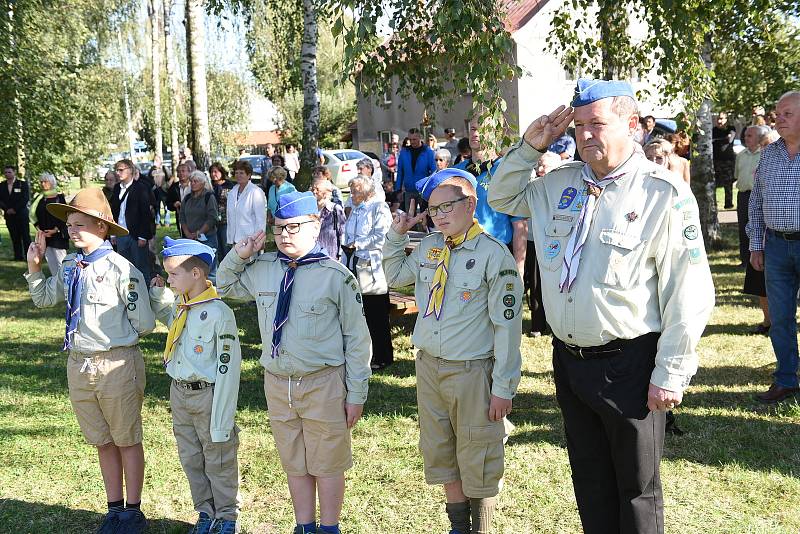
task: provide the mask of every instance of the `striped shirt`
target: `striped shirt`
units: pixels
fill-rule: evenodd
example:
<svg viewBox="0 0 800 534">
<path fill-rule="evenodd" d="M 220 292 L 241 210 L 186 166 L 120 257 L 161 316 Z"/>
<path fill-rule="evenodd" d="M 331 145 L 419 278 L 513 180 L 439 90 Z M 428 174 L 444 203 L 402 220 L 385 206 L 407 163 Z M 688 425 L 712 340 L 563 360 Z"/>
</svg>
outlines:
<svg viewBox="0 0 800 534">
<path fill-rule="evenodd" d="M 750 240 L 750 251 L 762 251 L 764 247 L 764 239 L 766 228 L 782 232 L 800 232 L 800 154 L 795 154 L 794 158 L 790 159 L 785 141 L 780 139 L 762 150 L 762 155 L 755 173 L 754 184 L 749 203 L 749 220 L 746 230 Z"/>
</svg>

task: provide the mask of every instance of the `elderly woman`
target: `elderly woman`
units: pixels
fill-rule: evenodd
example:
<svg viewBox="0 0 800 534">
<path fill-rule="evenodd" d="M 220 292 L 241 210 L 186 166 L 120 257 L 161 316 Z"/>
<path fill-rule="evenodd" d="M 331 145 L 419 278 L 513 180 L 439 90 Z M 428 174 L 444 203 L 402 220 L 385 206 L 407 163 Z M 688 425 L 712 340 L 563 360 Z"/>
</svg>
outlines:
<svg viewBox="0 0 800 534">
<path fill-rule="evenodd" d="M 293 184 L 287 181 L 288 177 L 288 173 L 286 169 L 282 167 L 273 167 L 270 171 L 269 178 L 273 186 L 269 188 L 267 199 L 267 208 L 268 212 L 267 219 L 269 225 L 274 218 L 273 215 L 277 208 L 278 199 L 285 194 L 296 191 L 296 189 Z"/>
<path fill-rule="evenodd" d="M 333 184 L 324 178 L 316 178 L 312 183 L 310 190 L 316 198 L 319 210 L 319 216 L 321 225 L 318 242 L 332 259 L 339 261 L 341 257 L 341 247 L 343 238 L 345 222 L 345 215 L 342 206 L 333 202 L 332 197 Z"/>
<path fill-rule="evenodd" d="M 677 156 L 674 152 L 672 144 L 664 139 L 659 138 L 647 143 L 644 147 L 645 156 L 651 161 L 667 168 L 677 175 L 687 183 L 690 183 L 690 168 L 689 161 Z"/>
<path fill-rule="evenodd" d="M 325 179 L 330 183 L 332 194 L 332 201 L 340 206 L 344 203 L 341 191 L 332 181 L 332 175 L 329 168 L 323 166 L 316 166 L 312 172 L 312 182 L 321 179 Z"/>
<path fill-rule="evenodd" d="M 382 174 L 379 169 L 377 175 L 371 158 L 367 157 L 357 161 L 356 167 L 359 176 L 363 176 L 371 180 L 372 184 L 374 197 L 380 201 L 385 202 L 386 197 L 381 178 Z M 349 216 L 353 206 L 352 195 L 344 204 L 345 213 Z"/>
<path fill-rule="evenodd" d="M 346 221 L 343 251 L 344 255 L 343 261 L 357 277 L 363 296 L 363 306 L 372 341 L 373 352 L 372 367 L 377 370 L 393 363 L 393 350 L 389 327 L 389 300 L 388 287 L 382 267 L 382 250 L 386 234 L 392 222 L 390 211 L 385 201 L 376 199 L 371 178 L 361 175 L 349 181 L 353 209 Z"/>
<path fill-rule="evenodd" d="M 766 126 L 749 126 L 744 131 L 742 135 L 746 149 L 737 154 L 734 170 L 734 176 L 737 186 L 737 214 L 740 240 L 739 251 L 741 263 L 746 269 L 743 293 L 758 297 L 759 305 L 762 311 L 763 318 L 761 323 L 751 331 L 755 334 L 768 335 L 770 330 L 771 322 L 768 306 L 764 271 L 756 271 L 750 263 L 749 239 L 745 230 L 749 217 L 748 209 L 750 197 L 754 182 L 754 175 L 760 160 L 762 148 L 767 145 L 770 128 Z"/>
<path fill-rule="evenodd" d="M 102 189 L 103 193 L 110 205 L 113 192 L 115 185 L 119 182 L 119 178 L 116 172 L 112 169 L 109 169 L 104 176 L 104 185 Z"/>
<path fill-rule="evenodd" d="M 51 203 L 66 204 L 64 194 L 57 192 L 57 182 L 55 176 L 49 173 L 43 173 L 39 179 L 42 191 L 34 200 L 31 212 L 34 226 L 44 234 L 46 242 L 45 257 L 51 274 L 56 275 L 67 252 L 69 241 L 66 224 L 52 215 L 47 211 L 46 206 Z"/>
<path fill-rule="evenodd" d="M 217 250 L 217 240 L 218 206 L 209 177 L 201 171 L 195 171 L 190 174 L 189 181 L 191 192 L 182 199 L 180 214 L 180 222 L 183 235 L 187 238 L 202 242 L 213 249 Z M 210 275 L 212 279 L 216 269 L 216 260 L 212 266 L 212 271 Z"/>
<path fill-rule="evenodd" d="M 450 166 L 451 160 L 451 154 L 449 150 L 443 148 L 435 151 L 434 159 L 435 161 L 437 171 L 442 170 Z"/>
</svg>

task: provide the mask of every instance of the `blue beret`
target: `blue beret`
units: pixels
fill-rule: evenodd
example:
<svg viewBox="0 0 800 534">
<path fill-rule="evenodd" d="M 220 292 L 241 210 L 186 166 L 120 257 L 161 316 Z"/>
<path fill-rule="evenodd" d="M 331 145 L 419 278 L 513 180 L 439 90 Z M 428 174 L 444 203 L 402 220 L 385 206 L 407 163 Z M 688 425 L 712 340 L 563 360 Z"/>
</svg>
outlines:
<svg viewBox="0 0 800 534">
<path fill-rule="evenodd" d="M 431 175 L 416 182 L 415 186 L 422 196 L 425 201 L 428 201 L 430 196 L 435 188 L 439 186 L 441 183 L 450 178 L 462 178 L 468 180 L 477 190 L 477 182 L 475 177 L 470 173 L 461 169 L 451 167 L 438 171 Z"/>
<path fill-rule="evenodd" d="M 611 80 L 611 81 L 588 79 L 579 79 L 576 86 L 575 95 L 571 104 L 572 107 L 578 107 L 587 105 L 602 99 L 619 96 L 628 96 L 635 99 L 635 94 L 631 85 L 625 81 Z"/>
<path fill-rule="evenodd" d="M 211 266 L 213 262 L 215 254 L 214 249 L 200 242 L 190 239 L 173 239 L 168 236 L 164 238 L 164 247 L 162 254 L 164 258 L 175 256 L 196 256 L 206 263 Z"/>
<path fill-rule="evenodd" d="M 295 191 L 279 197 L 276 211 L 274 215 L 276 218 L 285 219 L 306 215 L 319 215 L 319 210 L 316 197 L 310 192 L 299 192 Z"/>
</svg>

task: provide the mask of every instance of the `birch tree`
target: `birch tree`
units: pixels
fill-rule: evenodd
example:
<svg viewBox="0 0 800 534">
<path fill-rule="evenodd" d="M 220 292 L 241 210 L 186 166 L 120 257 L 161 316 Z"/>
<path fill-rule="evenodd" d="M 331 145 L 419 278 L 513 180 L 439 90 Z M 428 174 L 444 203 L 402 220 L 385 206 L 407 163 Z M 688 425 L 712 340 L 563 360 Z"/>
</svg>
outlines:
<svg viewBox="0 0 800 534">
<path fill-rule="evenodd" d="M 317 163 L 317 157 L 316 152 L 319 146 L 320 102 L 317 86 L 317 52 L 318 36 L 317 9 L 315 0 L 303 0 L 303 36 L 301 48 L 301 63 L 300 68 L 302 77 L 303 99 L 303 128 L 300 177 L 299 181 L 303 183 L 310 182 L 311 171 Z"/>
<path fill-rule="evenodd" d="M 206 170 L 210 163 L 210 137 L 208 115 L 208 104 L 205 51 L 205 31 L 204 27 L 205 13 L 204 0 L 186 0 L 185 16 L 186 20 L 187 64 L 190 92 L 191 124 L 191 136 L 190 141 L 194 160 L 200 170 Z"/>
<path fill-rule="evenodd" d="M 175 53 L 171 26 L 172 14 L 173 0 L 163 0 L 164 20 L 164 37 L 166 72 L 169 86 L 170 104 L 170 148 L 172 156 L 172 166 L 173 174 L 177 164 L 180 144 L 179 139 L 178 114 L 180 98 L 180 88 L 175 67 Z"/>
<path fill-rule="evenodd" d="M 163 132 L 161 114 L 161 85 L 160 81 L 161 67 L 161 47 L 160 38 L 161 32 L 160 21 L 162 13 L 161 0 L 148 0 L 148 11 L 151 28 L 151 77 L 153 96 L 153 115 L 155 127 L 155 145 L 154 149 L 155 157 L 163 162 Z"/>
</svg>

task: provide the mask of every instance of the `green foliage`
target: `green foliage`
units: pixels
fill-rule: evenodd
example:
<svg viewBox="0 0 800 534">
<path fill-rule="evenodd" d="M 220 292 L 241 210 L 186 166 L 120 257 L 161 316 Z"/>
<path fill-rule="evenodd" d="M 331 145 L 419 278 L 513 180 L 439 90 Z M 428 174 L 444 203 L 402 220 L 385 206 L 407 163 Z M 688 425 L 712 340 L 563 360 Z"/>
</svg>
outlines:
<svg viewBox="0 0 800 534">
<path fill-rule="evenodd" d="M 404 99 L 415 97 L 429 108 L 437 102 L 447 109 L 466 94 L 470 94 L 489 143 L 509 143 L 505 101 L 501 92 L 503 84 L 522 74 L 513 60 L 515 46 L 509 31 L 504 27 L 505 14 L 497 0 L 456 0 L 445 2 L 430 0 L 390 0 L 383 2 L 368 0 L 336 0 L 339 7 L 359 14 L 353 23 L 339 18 L 334 24 L 334 35 L 340 36 L 344 43 L 346 73 L 353 75 L 363 92 L 379 100 L 386 91 L 396 92 Z M 378 23 L 388 17 L 392 38 L 382 44 L 377 34 Z"/>
<path fill-rule="evenodd" d="M 342 91 L 321 91 L 320 96 L 320 117 L 319 146 L 326 148 L 338 148 L 341 137 L 347 132 L 348 127 L 356 118 L 356 109 L 354 87 L 345 87 Z M 285 132 L 284 141 L 290 143 L 301 143 L 303 121 L 302 117 L 303 97 L 302 91 L 295 91 L 286 94 L 277 101 L 276 105 L 281 112 L 280 128 Z"/>
<path fill-rule="evenodd" d="M 211 135 L 211 150 L 214 157 L 223 156 L 233 157 L 238 154 L 234 134 L 248 129 L 249 123 L 249 96 L 250 89 L 240 76 L 230 71 L 219 70 L 214 68 L 207 68 L 207 75 L 209 128 Z"/>
<path fill-rule="evenodd" d="M 70 2 L 69 9 L 61 9 L 58 3 L 41 0 L 6 1 L 0 4 L 2 31 L 0 37 L 0 131 L 8 133 L 0 138 L 0 157 L 5 161 L 16 163 L 18 147 L 24 152 L 26 171 L 35 175 L 45 171 L 83 176 L 112 143 L 117 143 L 124 128 L 121 100 L 122 74 L 119 69 L 106 63 L 106 48 L 119 21 L 131 15 L 135 3 L 127 0 L 107 0 L 103 1 L 77 0 Z M 54 10 L 58 10 L 57 25 L 54 25 Z M 7 15 L 13 6 L 13 21 Z M 19 146 L 17 131 L 22 139 Z"/>
</svg>

